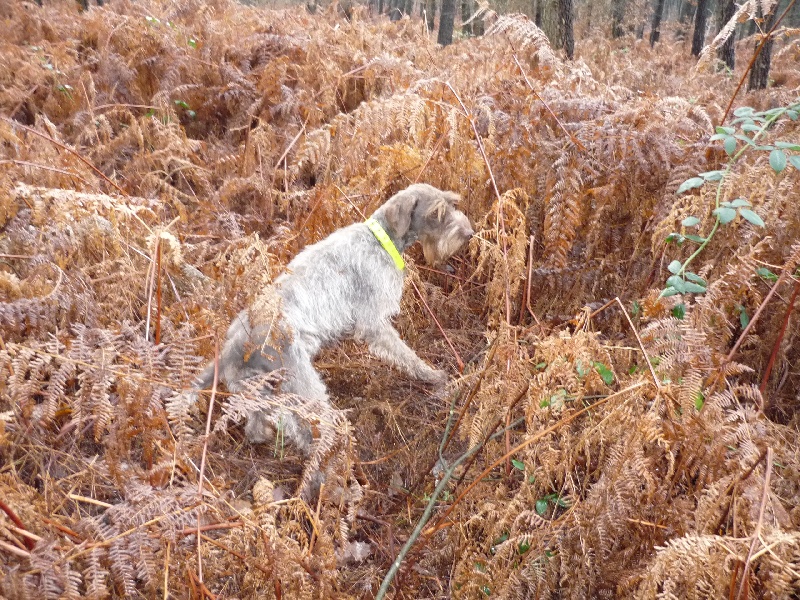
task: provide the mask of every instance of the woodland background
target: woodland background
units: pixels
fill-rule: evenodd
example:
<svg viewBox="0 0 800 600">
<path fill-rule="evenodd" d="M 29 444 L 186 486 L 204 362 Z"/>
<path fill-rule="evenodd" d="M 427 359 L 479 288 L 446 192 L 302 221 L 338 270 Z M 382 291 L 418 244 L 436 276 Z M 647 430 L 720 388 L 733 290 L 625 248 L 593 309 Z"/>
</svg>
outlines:
<svg viewBox="0 0 800 600">
<path fill-rule="evenodd" d="M 396 598 L 786 598 L 800 595 L 800 330 L 795 302 L 800 283 L 800 126 L 800 36 L 796 3 L 745 2 L 731 18 L 701 2 L 579 1 L 567 11 L 551 0 L 459 7 L 460 15 L 480 14 L 438 45 L 440 14 L 457 16 L 455 9 L 400 3 L 251 7 L 226 0 L 116 0 L 81 11 L 72 0 L 0 3 L 0 593 L 7 598 L 372 598 L 384 593 Z M 312 422 L 320 438 L 307 464 L 290 445 L 254 446 L 242 439 L 241 412 L 265 400 L 220 390 L 192 405 L 186 391 L 238 310 L 248 305 L 301 248 L 364 216 L 415 180 L 458 191 L 478 234 L 445 272 L 424 267 L 419 249 L 411 249 L 399 331 L 422 357 L 453 376 L 447 389 L 438 393 L 388 368 L 354 342 L 326 350 L 318 361 L 337 408 L 284 403 Z M 304 468 L 326 471 L 320 498 L 302 497 Z M 765 78 L 749 84 L 757 48 L 771 59 Z M 699 51 L 692 54 L 694 23 L 707 13 Z"/>
</svg>

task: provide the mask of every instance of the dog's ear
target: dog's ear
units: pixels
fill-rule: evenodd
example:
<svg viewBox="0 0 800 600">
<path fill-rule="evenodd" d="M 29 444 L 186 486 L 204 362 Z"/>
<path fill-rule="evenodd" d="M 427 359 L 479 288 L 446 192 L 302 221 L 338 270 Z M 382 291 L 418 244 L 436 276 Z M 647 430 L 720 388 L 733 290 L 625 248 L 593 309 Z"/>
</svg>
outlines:
<svg viewBox="0 0 800 600">
<path fill-rule="evenodd" d="M 431 201 L 429 206 L 425 214 L 428 217 L 435 217 L 437 221 L 442 222 L 450 204 L 448 199 L 443 196 L 439 196 Z"/>
<path fill-rule="evenodd" d="M 450 191 L 445 191 L 441 193 L 450 206 L 455 207 L 461 200 L 460 195 L 454 192 Z"/>
<path fill-rule="evenodd" d="M 412 216 L 417 205 L 418 199 L 417 195 L 406 190 L 404 190 L 393 197 L 387 202 L 384 214 L 387 224 L 393 231 L 396 237 L 401 238 L 405 236 L 411 226 Z"/>
</svg>

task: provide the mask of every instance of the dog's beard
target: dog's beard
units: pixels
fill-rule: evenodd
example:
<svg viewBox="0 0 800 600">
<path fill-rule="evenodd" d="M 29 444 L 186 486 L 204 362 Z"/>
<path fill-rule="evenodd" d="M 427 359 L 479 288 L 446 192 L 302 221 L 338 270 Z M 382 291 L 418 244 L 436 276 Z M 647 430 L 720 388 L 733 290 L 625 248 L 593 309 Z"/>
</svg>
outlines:
<svg viewBox="0 0 800 600">
<path fill-rule="evenodd" d="M 447 235 L 436 239 L 427 239 L 421 240 L 424 255 L 426 263 L 432 267 L 438 267 L 444 264 L 450 257 L 461 249 L 466 244 L 467 240 L 458 230 L 454 230 Z"/>
</svg>

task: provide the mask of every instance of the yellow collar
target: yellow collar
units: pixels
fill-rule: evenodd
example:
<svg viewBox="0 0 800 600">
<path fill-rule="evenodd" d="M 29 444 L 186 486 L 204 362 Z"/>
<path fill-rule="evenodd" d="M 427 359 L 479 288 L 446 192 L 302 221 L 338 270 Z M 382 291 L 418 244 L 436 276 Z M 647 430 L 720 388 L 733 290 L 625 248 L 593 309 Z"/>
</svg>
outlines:
<svg viewBox="0 0 800 600">
<path fill-rule="evenodd" d="M 398 269 L 402 271 L 404 269 L 405 265 L 404 261 L 390 237 L 377 220 L 371 217 L 365 221 L 365 223 L 393 260 Z"/>
</svg>

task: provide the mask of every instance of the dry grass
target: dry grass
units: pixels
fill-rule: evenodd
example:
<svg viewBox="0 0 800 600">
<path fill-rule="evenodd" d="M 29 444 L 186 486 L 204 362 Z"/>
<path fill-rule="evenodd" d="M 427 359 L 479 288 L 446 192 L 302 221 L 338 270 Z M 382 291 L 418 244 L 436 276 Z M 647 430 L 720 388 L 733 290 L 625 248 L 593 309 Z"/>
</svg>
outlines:
<svg viewBox="0 0 800 600">
<path fill-rule="evenodd" d="M 685 299 L 685 317 L 676 319 L 678 298 L 658 299 L 670 261 L 692 251 L 664 241 L 691 214 L 711 229 L 712 188 L 676 196 L 680 182 L 726 161 L 718 142 L 709 141 L 741 73 L 695 72 L 682 42 L 665 42 L 654 50 L 633 40 L 582 40 L 576 62 L 566 64 L 532 25 L 519 17 L 502 17 L 481 37 L 438 49 L 416 21 L 376 22 L 357 10 L 352 22 L 328 13 L 259 10 L 226 1 L 121 0 L 79 15 L 67 0 L 40 7 L 18 1 L 0 6 L 0 450 L 0 593 L 9 598 L 147 597 L 152 598 L 373 598 L 388 568 L 420 518 L 444 458 L 449 464 L 477 444 L 482 449 L 457 469 L 426 528 L 408 553 L 392 588 L 396 598 L 720 598 L 784 598 L 800 594 L 800 476 L 798 312 L 786 313 L 800 256 L 800 189 L 797 169 L 774 174 L 765 157 L 746 155 L 723 187 L 723 200 L 745 195 L 767 224 L 762 231 L 740 219 L 720 231 L 693 267 L 710 283 L 706 295 Z M 236 426 L 205 428 L 207 400 L 191 407 L 183 394 L 235 313 L 250 302 L 300 248 L 376 209 L 392 193 L 417 180 L 457 191 L 479 234 L 446 274 L 425 269 L 418 250 L 411 251 L 410 282 L 397 328 L 421 356 L 452 374 L 454 382 L 440 395 L 390 369 L 352 342 L 325 351 L 318 361 L 339 410 L 303 406 L 317 425 L 325 450 L 314 457 L 329 474 L 318 505 L 294 497 L 304 465 L 291 448 L 249 446 Z M 797 101 L 796 41 L 778 48 L 773 66 L 777 87 L 738 100 L 761 109 Z M 781 285 L 737 351 L 745 314 L 752 318 L 774 283 L 755 274 L 760 266 L 782 275 Z M 232 399 L 219 390 L 213 423 L 227 423 L 250 398 Z M 798 123 L 783 119 L 766 138 L 799 141 Z M 465 365 L 464 373 L 423 304 L 430 306 Z M 616 303 L 598 310 L 617 296 L 628 310 L 642 346 Z M 771 377 L 758 389 L 781 330 Z M 197 485 L 204 446 L 207 453 L 201 496 Z"/>
</svg>

